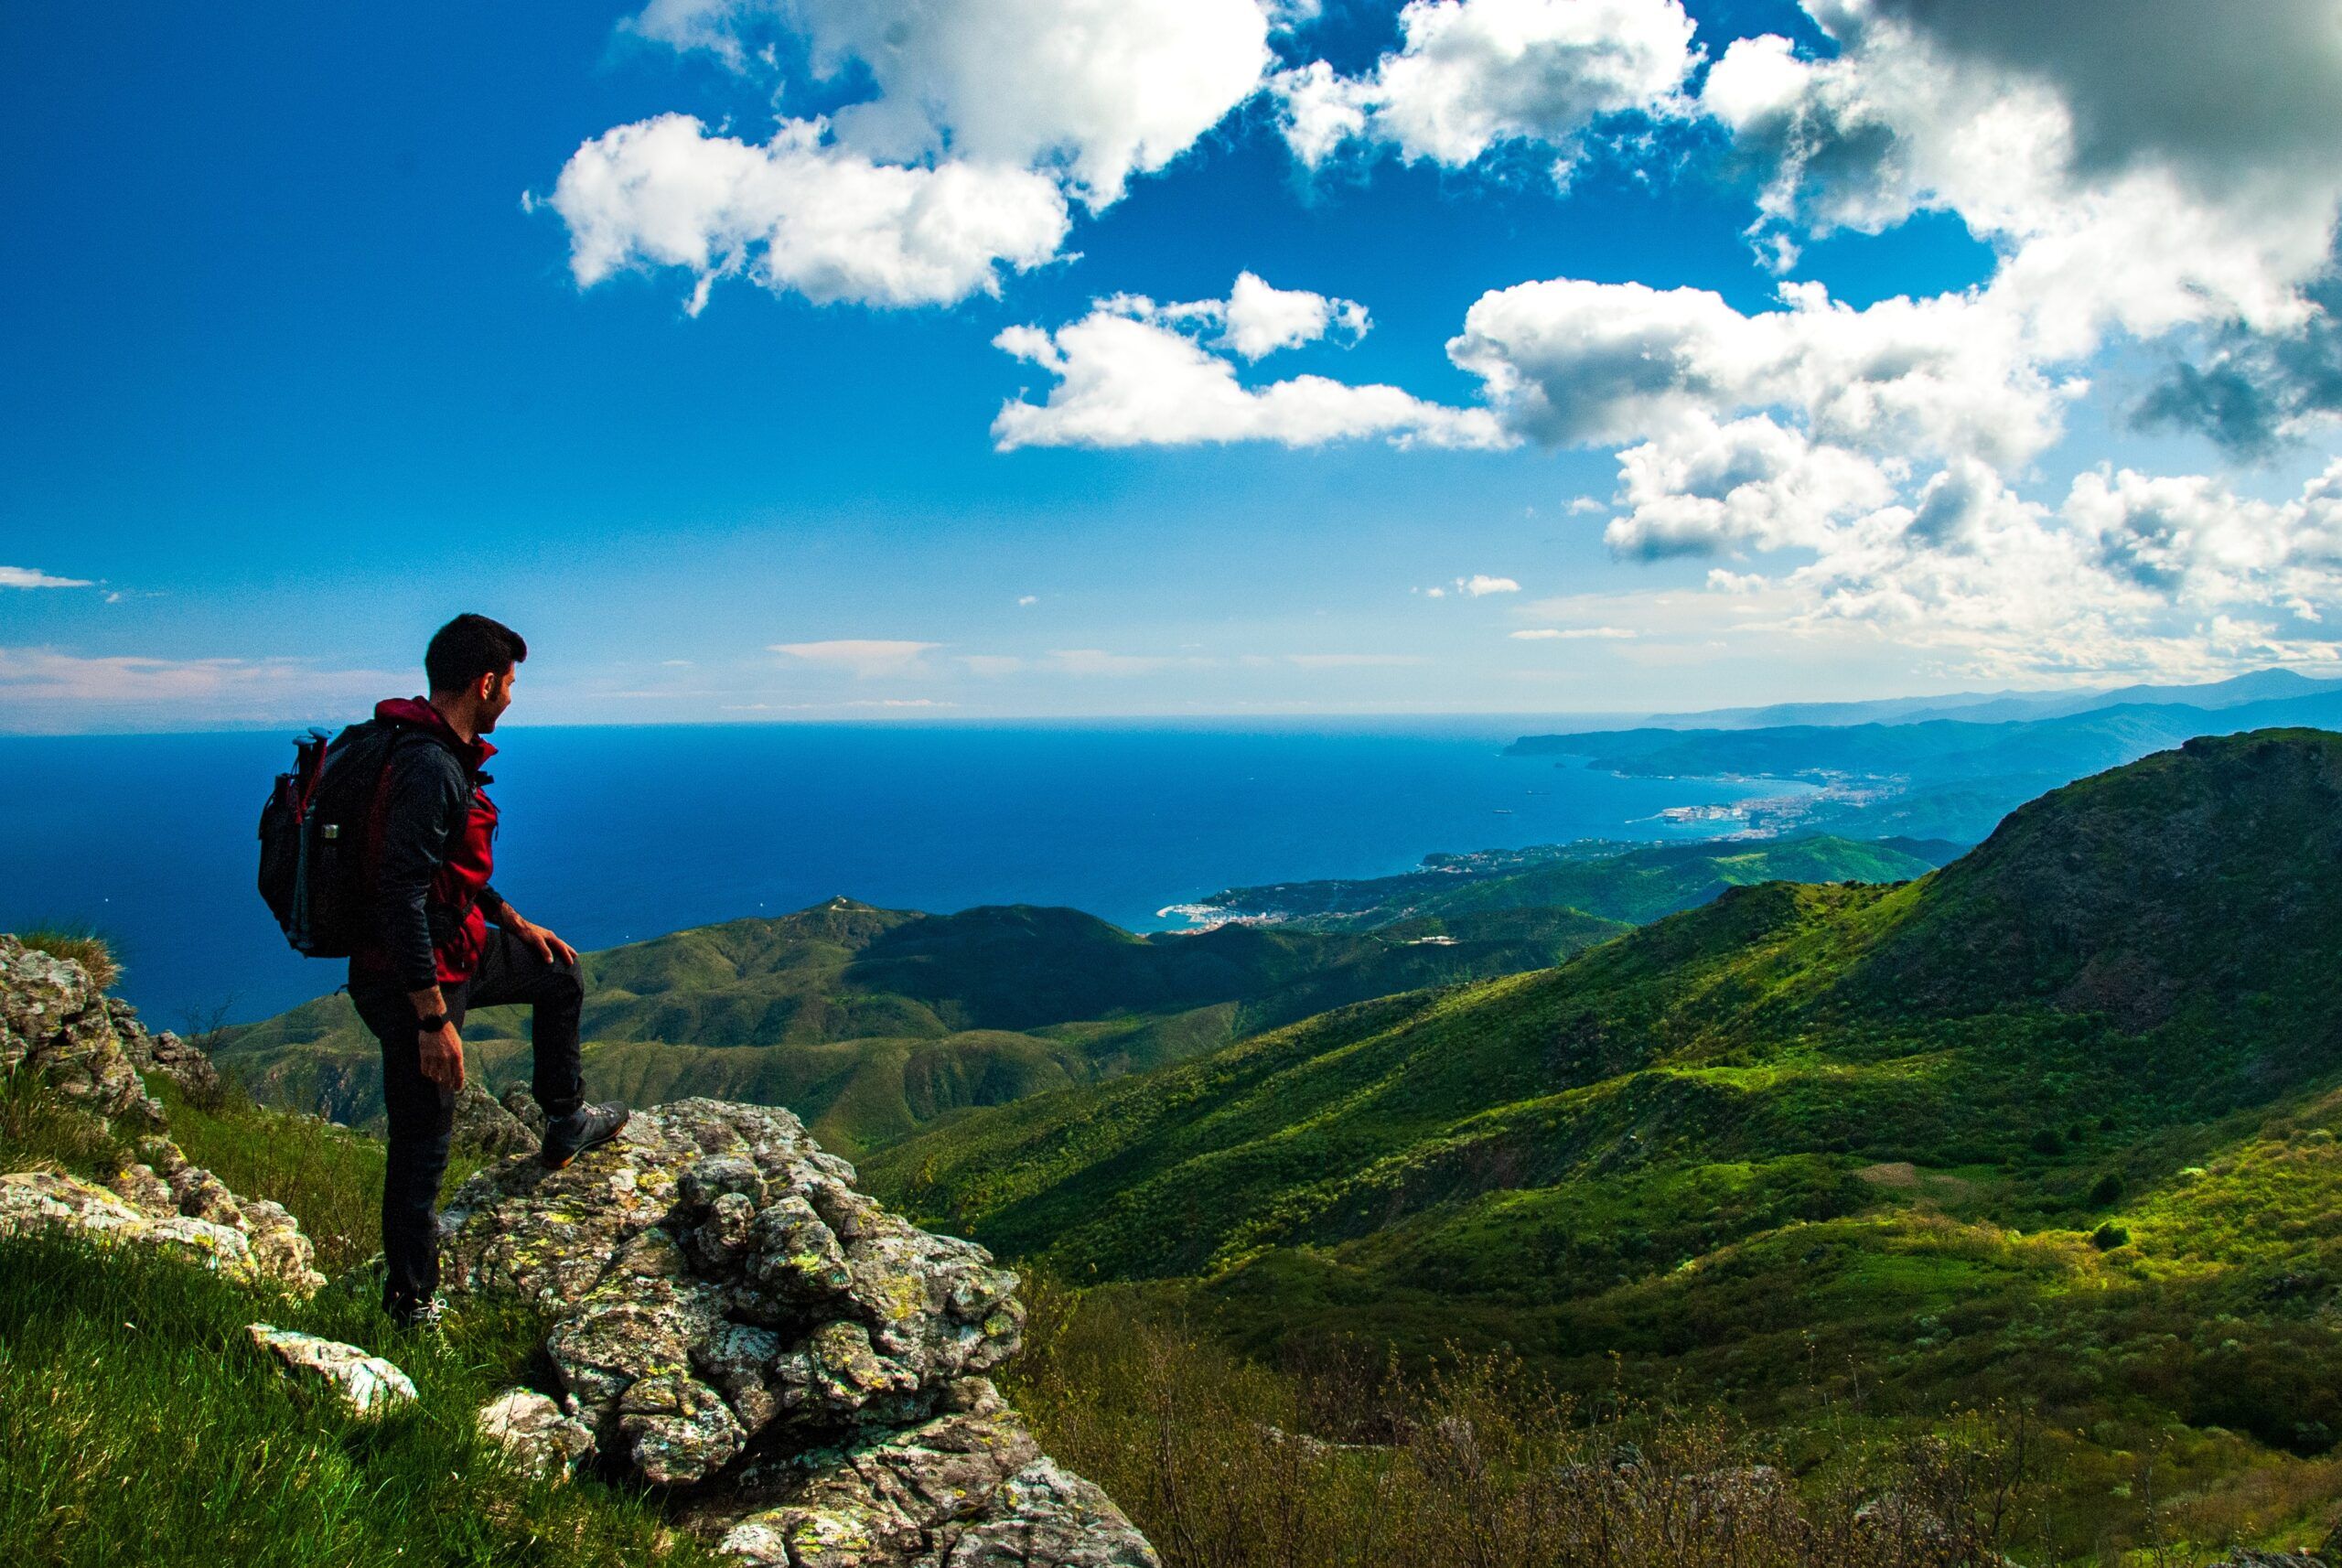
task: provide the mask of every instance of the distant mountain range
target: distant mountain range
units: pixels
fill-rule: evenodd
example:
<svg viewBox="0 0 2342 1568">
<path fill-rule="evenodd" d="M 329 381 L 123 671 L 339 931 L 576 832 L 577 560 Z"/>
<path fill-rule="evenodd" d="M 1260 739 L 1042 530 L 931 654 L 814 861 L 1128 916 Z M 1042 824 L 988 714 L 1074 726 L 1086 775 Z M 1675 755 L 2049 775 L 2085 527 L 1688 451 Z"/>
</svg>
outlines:
<svg viewBox="0 0 2342 1568">
<path fill-rule="evenodd" d="M 1633 776 L 1776 778 L 1830 787 L 1823 797 L 1793 808 L 1799 825 L 1864 837 L 1896 835 L 1975 843 L 1990 832 L 2007 811 L 2053 787 L 2196 737 L 2272 726 L 2342 726 L 2342 682 L 2319 682 L 2272 669 L 2206 688 L 2142 688 L 2094 695 L 2088 705 L 2056 714 L 1987 720 L 1980 715 L 2027 699 L 1993 698 L 1948 717 L 1917 708 L 1892 719 L 1705 728 L 1673 725 L 1521 736 L 1508 754 L 1583 759 L 1585 766 Z"/>
<path fill-rule="evenodd" d="M 1944 718 L 1980 724 L 2055 717 L 2101 708 L 2137 703 L 2180 703 L 2200 708 L 2222 708 L 2248 703 L 2312 695 L 2337 684 L 2273 667 L 2214 682 L 2189 684 L 2134 684 L 2122 687 L 2027 693 L 1977 693 L 1864 701 L 1799 703 L 1707 710 L 1649 717 L 1649 725 L 1680 728 L 1759 728 L 1789 725 L 1835 726 L 1865 724 L 1907 724 Z"/>
<path fill-rule="evenodd" d="M 1142 1285 L 1255 1349 L 1297 1349 L 1353 1335 L 1419 1353 L 1505 1345 L 1585 1391 L 1693 1390 L 1749 1414 L 1861 1407 L 1919 1412 L 2020 1400 L 2111 1466 L 2181 1422 L 2204 1480 L 2249 1470 L 2256 1446 L 2323 1454 L 2342 1432 L 2342 1026 L 2333 997 L 2342 952 L 2342 736 L 2294 729 L 2199 740 L 2057 790 L 2013 813 L 1981 848 L 1910 885 L 1745 886 L 1544 971 L 1359 1004 L 1145 1074 L 952 1118 L 875 1155 L 865 1176 L 894 1203 L 1064 1278 Z"/>
</svg>

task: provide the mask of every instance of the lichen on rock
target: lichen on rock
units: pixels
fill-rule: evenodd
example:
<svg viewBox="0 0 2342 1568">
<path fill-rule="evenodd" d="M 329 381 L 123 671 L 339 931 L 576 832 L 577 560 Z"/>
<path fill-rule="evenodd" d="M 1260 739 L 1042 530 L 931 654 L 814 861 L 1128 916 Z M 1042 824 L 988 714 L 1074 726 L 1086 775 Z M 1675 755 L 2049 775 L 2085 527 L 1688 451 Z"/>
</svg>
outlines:
<svg viewBox="0 0 2342 1568">
<path fill-rule="evenodd" d="M 565 1476 L 594 1451 L 593 1436 L 583 1424 L 565 1415 L 550 1397 L 525 1388 L 513 1388 L 500 1394 L 478 1411 L 475 1421 L 481 1436 L 500 1445 L 524 1473 Z"/>
<path fill-rule="evenodd" d="M 285 1369 L 305 1385 L 324 1391 L 354 1414 L 371 1417 L 417 1399 L 417 1390 L 405 1373 L 392 1363 L 355 1346 L 258 1322 L 246 1330 L 255 1345 L 274 1355 Z"/>
<path fill-rule="evenodd" d="M 174 1213 L 156 1215 L 134 1207 L 112 1191 L 76 1176 L 51 1170 L 0 1175 L 0 1239 L 51 1232 L 74 1234 L 102 1245 L 128 1244 L 158 1248 L 243 1283 L 256 1283 L 262 1275 L 247 1236 L 239 1229 Z"/>
<path fill-rule="evenodd" d="M 638 1112 L 615 1142 L 557 1172 L 517 1157 L 475 1174 L 443 1214 L 443 1269 L 450 1291 L 517 1294 L 553 1319 L 546 1344 L 562 1406 L 608 1464 L 674 1492 L 679 1514 L 694 1530 L 750 1563 L 889 1568 L 1019 1563 L 1134 1568 L 1156 1563 L 1144 1539 L 1097 1488 L 1056 1468 L 983 1377 L 1017 1351 L 1023 1317 L 1013 1275 L 973 1243 L 918 1230 L 854 1189 L 853 1167 L 821 1149 L 784 1110 L 694 1099 Z"/>
</svg>

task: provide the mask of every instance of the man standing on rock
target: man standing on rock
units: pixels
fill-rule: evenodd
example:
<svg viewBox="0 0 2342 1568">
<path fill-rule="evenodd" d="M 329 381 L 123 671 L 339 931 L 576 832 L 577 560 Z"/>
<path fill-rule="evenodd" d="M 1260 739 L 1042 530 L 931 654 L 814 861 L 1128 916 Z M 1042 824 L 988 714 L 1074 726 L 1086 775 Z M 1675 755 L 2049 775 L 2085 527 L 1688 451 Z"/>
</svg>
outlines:
<svg viewBox="0 0 2342 1568">
<path fill-rule="evenodd" d="M 524 918 L 489 885 L 498 811 L 481 788 L 491 780 L 480 769 L 496 749 L 484 739 L 510 704 L 517 666 L 527 655 L 520 635 L 484 616 L 465 614 L 441 627 L 426 649 L 429 697 L 386 700 L 376 706 L 375 719 L 396 727 L 371 812 L 367 857 L 373 894 L 371 935 L 351 958 L 348 990 L 360 1015 L 381 1045 L 389 1138 L 382 1210 L 386 1310 L 402 1326 L 436 1326 L 440 1315 L 435 1199 L 448 1160 L 455 1101 L 466 1079 L 459 1027 L 468 1008 L 522 1003 L 532 1010 L 532 1094 L 548 1119 L 541 1158 L 553 1169 L 613 1137 L 628 1120 L 624 1106 L 585 1102 L 578 1036 L 583 991 L 575 950 L 551 931 Z"/>
</svg>

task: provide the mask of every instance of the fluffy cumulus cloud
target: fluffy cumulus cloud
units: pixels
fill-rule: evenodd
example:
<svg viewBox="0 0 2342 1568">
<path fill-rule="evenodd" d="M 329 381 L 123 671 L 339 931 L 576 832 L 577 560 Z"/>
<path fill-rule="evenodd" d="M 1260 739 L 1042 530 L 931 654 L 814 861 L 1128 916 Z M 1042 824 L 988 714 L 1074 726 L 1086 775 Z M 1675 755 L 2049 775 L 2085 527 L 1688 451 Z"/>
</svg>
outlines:
<svg viewBox="0 0 2342 1568">
<path fill-rule="evenodd" d="M 1562 279 L 1520 285 L 1485 295 L 1468 309 L 1463 333 L 1447 345 L 1452 360 L 1480 377 L 1509 426 L 1523 435 L 1557 446 L 1620 444 L 1749 410 L 1789 409 L 1819 436 L 1881 447 L 2022 462 L 2057 438 L 2063 405 L 2081 390 L 2079 381 L 2052 380 L 2028 357 L 2017 324 L 1971 295 L 1889 299 L 1858 311 L 1832 301 L 1819 284 L 1784 285 L 1782 308 L 1744 315 L 1710 291 Z"/>
<path fill-rule="evenodd" d="M 1308 291 L 1277 289 L 1247 270 L 1239 275 L 1224 306 L 1212 301 L 1223 324 L 1222 341 L 1242 358 L 1252 361 L 1275 350 L 1316 341 L 1336 329 L 1350 342 L 1363 337 L 1370 325 L 1367 309 L 1356 301 L 1332 298 Z"/>
<path fill-rule="evenodd" d="M 1700 102 L 1772 171 L 1763 202 L 1769 221 L 1783 231 L 1881 230 L 1920 209 L 1951 210 L 2007 252 L 1993 288 L 2044 338 L 2080 352 L 2108 325 L 2146 334 L 2228 317 L 2266 328 L 2300 320 L 2299 287 L 2323 263 L 2342 188 L 2342 33 L 2328 0 L 2269 0 L 2253 7 L 2249 27 L 2187 0 L 2082 0 L 2049 7 L 2007 0 L 1810 0 L 1806 7 L 1839 43 L 1834 57 L 1806 59 L 1778 37 L 1736 40 L 1711 71 Z"/>
<path fill-rule="evenodd" d="M 1728 591 L 1777 595 L 1792 626 L 1869 628 L 1898 642 L 1955 651 L 1971 671 L 2015 676 L 2049 671 L 2125 671 L 2181 675 L 2209 673 L 2234 660 L 2334 661 L 2337 651 L 2321 624 L 2326 607 L 2342 601 L 2342 463 L 2336 464 L 2289 499 L 2272 502 L 2242 496 L 2217 480 L 2105 469 L 2081 473 L 2056 506 L 2023 499 L 1985 464 L 1958 462 L 1931 476 L 1910 499 L 1853 519 L 1821 537 L 1812 560 L 1773 579 L 1728 574 Z"/>
<path fill-rule="evenodd" d="M 735 274 L 817 301 L 897 306 L 950 303 L 995 287 L 1001 268 L 1028 269 L 1056 257 L 1070 225 L 1069 200 L 1098 209 L 1120 199 L 1133 176 L 1161 169 L 1255 91 L 1269 62 L 1268 18 L 1254 0 L 974 0 L 941 6 L 917 0 L 655 0 L 627 25 L 635 35 L 677 49 L 705 50 L 744 73 L 776 71 L 784 47 L 819 79 L 868 83 L 872 92 L 822 118 L 786 118 L 765 143 L 710 133 L 695 118 L 673 113 L 617 126 L 583 144 L 562 172 L 548 203 L 570 230 L 574 275 L 587 287 L 626 267 L 682 268 L 693 274 L 694 312 L 714 280 Z"/>
<path fill-rule="evenodd" d="M 1163 304 L 1127 295 L 1095 302 L 1089 315 L 1052 331 L 1027 325 L 999 333 L 995 345 L 1056 378 L 1044 403 L 1012 398 L 999 410 L 992 433 L 1001 450 L 1031 446 L 1118 447 L 1265 441 L 1298 447 L 1378 435 L 1398 446 L 1499 447 L 1510 440 L 1488 411 L 1434 404 L 1390 385 L 1348 383 L 1312 373 L 1248 387 L 1240 379 L 1231 353 L 1249 357 L 1325 336 L 1338 323 L 1353 336 L 1367 324 L 1362 306 L 1241 279 L 1230 300 Z"/>
<path fill-rule="evenodd" d="M 1629 510 L 1608 524 L 1605 539 L 1618 553 L 1643 558 L 1820 546 L 1837 521 L 1886 506 L 1896 491 L 1886 466 L 1845 448 L 1818 444 L 1761 414 L 1722 424 L 1704 415 L 1694 415 L 1661 436 L 1620 453 L 1621 499 Z"/>
<path fill-rule="evenodd" d="M 1677 0 L 1412 0 L 1400 14 L 1402 43 L 1361 76 L 1343 76 L 1322 59 L 1276 74 L 1273 81 L 1288 143 L 1305 164 L 1318 166 L 1349 142 L 1391 146 L 1404 159 L 1461 167 L 1502 143 L 1535 143 L 1558 153 L 1557 172 L 1566 171 L 1588 129 L 1602 116 L 1634 112 L 1657 114 L 1675 107 L 1683 81 L 1698 61 L 1692 22 Z"/>
<path fill-rule="evenodd" d="M 630 23 L 636 32 L 680 48 L 710 49 L 738 69 L 752 70 L 776 38 L 802 45 L 812 72 L 827 81 L 865 74 L 876 91 L 835 114 L 838 138 L 847 146 L 877 161 L 907 164 L 948 157 L 1056 171 L 1084 201 L 1099 207 L 1119 199 L 1132 175 L 1161 169 L 1253 92 L 1270 61 L 1268 16 L 1254 0 L 656 0 Z"/>
<path fill-rule="evenodd" d="M 994 288 L 999 267 L 1030 268 L 1053 258 L 1069 223 L 1065 199 L 1050 179 L 1018 167 L 953 160 L 930 167 L 878 164 L 836 145 L 820 121 L 788 121 L 761 145 L 714 134 L 689 115 L 669 114 L 612 129 L 582 146 L 564 168 L 549 201 L 571 232 L 573 274 L 586 286 L 626 268 L 682 268 L 696 278 L 691 306 L 696 314 L 714 279 L 740 273 L 776 291 L 792 291 L 816 302 L 898 306 L 942 304 Z"/>
</svg>

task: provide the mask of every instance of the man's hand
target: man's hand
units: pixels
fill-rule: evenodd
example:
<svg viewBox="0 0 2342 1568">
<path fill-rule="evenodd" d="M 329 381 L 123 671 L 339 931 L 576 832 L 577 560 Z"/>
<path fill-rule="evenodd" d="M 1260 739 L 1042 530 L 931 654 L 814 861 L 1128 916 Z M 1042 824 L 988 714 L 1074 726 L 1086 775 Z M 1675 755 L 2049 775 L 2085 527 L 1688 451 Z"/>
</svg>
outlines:
<svg viewBox="0 0 2342 1568">
<path fill-rule="evenodd" d="M 452 1093 L 459 1091 L 464 1085 L 465 1074 L 461 1037 L 454 1023 L 448 1022 L 436 1030 L 419 1030 L 418 1045 L 420 1070 L 424 1078 Z"/>
<path fill-rule="evenodd" d="M 517 935 L 548 963 L 575 963 L 578 955 L 574 948 L 547 929 L 537 925 L 522 917 L 507 905 L 500 923 Z"/>
</svg>

